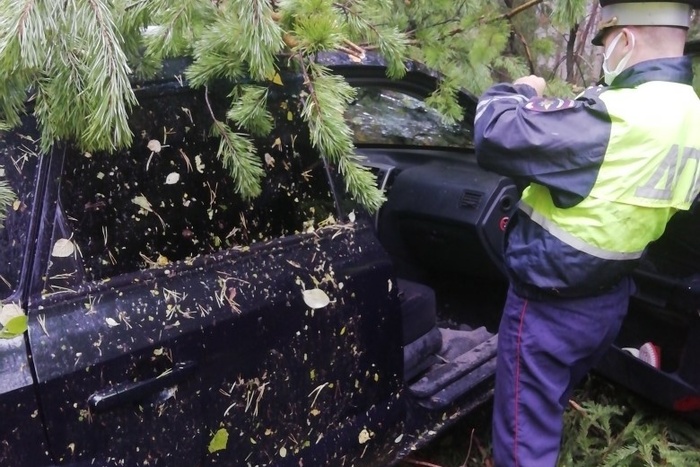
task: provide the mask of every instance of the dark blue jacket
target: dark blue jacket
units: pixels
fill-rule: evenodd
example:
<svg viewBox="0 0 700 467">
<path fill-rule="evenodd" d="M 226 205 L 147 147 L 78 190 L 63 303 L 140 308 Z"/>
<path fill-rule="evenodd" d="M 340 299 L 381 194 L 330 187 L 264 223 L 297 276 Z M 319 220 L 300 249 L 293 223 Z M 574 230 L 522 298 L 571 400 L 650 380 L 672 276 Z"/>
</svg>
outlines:
<svg viewBox="0 0 700 467">
<path fill-rule="evenodd" d="M 487 90 L 479 101 L 475 123 L 475 143 L 478 161 L 485 168 L 513 178 L 527 186 L 520 207 L 509 224 L 505 246 L 506 268 L 513 287 L 522 296 L 584 296 L 606 292 L 633 269 L 647 243 L 659 237 L 668 219 L 679 209 L 687 209 L 700 186 L 700 101 L 692 91 L 692 70 L 690 58 L 649 60 L 635 65 L 618 76 L 611 87 L 590 87 L 576 99 L 539 98 L 531 87 L 526 85 L 498 84 Z M 630 223 L 611 222 L 618 210 Z M 661 188 L 671 172 L 667 193 Z M 689 133 L 682 122 L 692 125 Z M 627 243 L 635 245 L 628 252 Z"/>
</svg>

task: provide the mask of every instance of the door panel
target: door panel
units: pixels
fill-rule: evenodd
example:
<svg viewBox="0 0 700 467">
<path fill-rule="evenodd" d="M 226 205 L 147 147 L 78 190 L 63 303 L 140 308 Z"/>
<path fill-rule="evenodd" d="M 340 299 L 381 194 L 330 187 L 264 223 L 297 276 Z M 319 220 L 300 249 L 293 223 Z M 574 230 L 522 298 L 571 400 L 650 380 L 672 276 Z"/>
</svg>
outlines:
<svg viewBox="0 0 700 467">
<path fill-rule="evenodd" d="M 390 290 L 391 266 L 367 227 L 357 233 L 324 232 L 292 238 L 243 253 L 229 252 L 145 274 L 135 284 L 107 283 L 68 300 L 63 294 L 53 297 L 32 315 L 30 334 L 52 451 L 58 460 L 106 454 L 125 461 L 192 459 L 203 455 L 203 460 L 227 464 L 253 459 L 263 463 L 268 455 L 284 447 L 291 456 L 379 401 L 388 401 L 399 388 L 401 361 L 399 334 L 400 324 Z M 314 310 L 304 303 L 303 289 L 315 288 L 317 282 L 333 302 L 321 309 Z M 224 428 L 231 438 L 229 449 L 211 455 L 202 449 L 217 430 Z M 90 296 L 100 296 L 102 300 L 90 302 Z M 168 381 L 154 386 L 153 379 Z"/>
<path fill-rule="evenodd" d="M 206 392 L 206 410 L 210 434 L 223 429 L 230 436 L 227 449 L 205 455 L 203 464 L 230 465 L 273 465 L 298 464 L 297 456 L 307 456 L 308 465 L 329 465 L 326 459 L 319 459 L 313 448 L 324 438 L 353 425 L 355 419 L 375 406 L 386 406 L 396 401 L 401 382 L 400 316 L 390 288 L 391 264 L 367 226 L 352 232 L 320 232 L 295 244 L 288 241 L 274 249 L 241 259 L 233 268 L 238 300 L 241 310 L 257 310 L 232 319 L 224 309 L 213 310 L 217 320 L 227 320 L 207 329 L 208 371 L 217 372 Z M 331 302 L 325 307 L 313 310 L 304 301 L 304 291 L 317 287 L 326 292 Z M 388 418 L 383 421 L 388 426 L 397 422 Z M 364 427 L 358 426 L 353 436 L 357 437 Z M 301 453 L 308 448 L 312 453 Z"/>
<path fill-rule="evenodd" d="M 30 338 L 51 452 L 58 463 L 95 458 L 101 463 L 171 465 L 265 463 L 282 450 L 291 457 L 379 401 L 388 401 L 398 390 L 401 379 L 400 319 L 391 279 L 392 267 L 368 224 L 337 224 L 336 208 L 324 165 L 318 158 L 296 118 L 299 104 L 276 91 L 280 111 L 269 141 L 258 142 L 266 173 L 260 196 L 252 201 L 241 200 L 226 168 L 216 156 L 218 141 L 208 138 L 211 119 L 202 94 L 172 84 L 144 90 L 132 121 L 135 145 L 117 154 L 89 154 L 67 146 L 60 176 L 55 173 L 55 210 L 47 212 L 39 246 L 43 258 L 36 263 L 41 273 L 40 291 L 30 302 Z M 304 289 L 324 289 L 332 303 L 315 311 L 304 302 Z M 210 453 L 208 444 L 220 429 L 228 434 L 227 448 Z M 210 97 L 218 114 L 225 113 L 226 89 Z"/>
<path fill-rule="evenodd" d="M 52 454 L 58 462 L 100 455 L 99 459 L 124 459 L 128 464 L 146 460 L 191 459 L 197 456 L 202 444 L 202 413 L 200 401 L 196 394 L 198 387 L 196 374 L 190 372 L 179 380 L 161 377 L 181 365 L 191 362 L 201 345 L 201 332 L 197 323 L 191 320 L 178 326 L 166 318 L 167 302 L 164 296 L 145 304 L 144 298 L 173 286 L 167 279 L 161 287 L 157 281 L 145 280 L 140 284 L 127 288 L 93 287 L 85 294 L 76 294 L 70 298 L 61 294 L 30 313 L 30 337 Z M 135 392 L 133 386 L 159 377 L 166 383 Z M 109 390 L 122 393 L 119 401 L 103 402 Z"/>
</svg>

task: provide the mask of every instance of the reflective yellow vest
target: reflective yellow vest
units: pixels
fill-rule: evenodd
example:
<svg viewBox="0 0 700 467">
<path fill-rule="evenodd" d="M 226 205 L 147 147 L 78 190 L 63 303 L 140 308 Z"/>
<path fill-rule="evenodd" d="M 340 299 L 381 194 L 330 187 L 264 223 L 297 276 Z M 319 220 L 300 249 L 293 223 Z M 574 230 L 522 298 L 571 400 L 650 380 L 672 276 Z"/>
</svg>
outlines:
<svg viewBox="0 0 700 467">
<path fill-rule="evenodd" d="M 687 210 L 700 191 L 700 105 L 691 108 L 686 103 L 698 100 L 691 86 L 679 86 L 674 83 L 656 81 L 643 84 L 635 89 L 620 89 L 599 94 L 611 117 L 611 131 L 606 153 L 589 196 L 575 206 L 563 209 L 555 207 L 547 187 L 533 183 L 523 193 L 521 209 L 527 212 L 531 219 L 557 238 L 581 251 L 603 259 L 618 260 L 639 258 L 648 243 L 660 237 L 670 217 L 678 210 Z M 665 102 L 661 108 L 649 104 L 661 99 Z"/>
<path fill-rule="evenodd" d="M 522 295 L 540 296 L 541 292 L 563 296 L 581 296 L 602 293 L 611 288 L 633 269 L 648 244 L 661 236 L 669 219 L 679 210 L 688 209 L 700 192 L 700 102 L 692 87 L 692 64 L 688 56 L 645 61 L 634 65 L 618 76 L 611 87 L 590 87 L 575 100 L 538 97 L 534 89 L 526 85 L 498 84 L 486 91 L 477 104 L 475 123 L 475 146 L 478 163 L 485 168 L 513 178 L 525 186 L 519 209 L 508 226 L 505 249 L 506 270 L 514 288 Z"/>
</svg>

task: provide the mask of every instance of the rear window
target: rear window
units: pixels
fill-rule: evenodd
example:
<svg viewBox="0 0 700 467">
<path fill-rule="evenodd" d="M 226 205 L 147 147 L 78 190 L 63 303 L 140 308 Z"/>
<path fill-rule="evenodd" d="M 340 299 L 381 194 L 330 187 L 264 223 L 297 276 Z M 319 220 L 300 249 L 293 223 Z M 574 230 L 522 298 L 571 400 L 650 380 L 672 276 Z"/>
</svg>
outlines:
<svg viewBox="0 0 700 467">
<path fill-rule="evenodd" d="M 284 112 L 269 140 L 259 142 L 260 158 L 266 172 L 262 194 L 252 201 L 243 200 L 236 192 L 232 178 L 217 157 L 219 139 L 209 136 L 212 120 L 201 92 L 185 90 L 154 98 L 142 99 L 131 120 L 134 142 L 130 149 L 114 153 L 81 153 L 72 147 L 66 154 L 60 192 L 60 204 L 66 229 L 56 229 L 54 239 L 67 238 L 74 244 L 80 259 L 77 273 L 93 281 L 232 248 L 243 248 L 252 244 L 299 233 L 333 213 L 335 208 L 322 164 Z M 220 117 L 226 111 L 226 93 L 209 97 Z M 64 267 L 58 268 L 58 260 L 53 258 L 54 271 L 49 277 L 65 277 L 76 272 Z"/>
<path fill-rule="evenodd" d="M 5 299 L 15 292 L 19 283 L 22 265 L 29 236 L 29 228 L 31 213 L 34 203 L 34 194 L 39 157 L 38 152 L 37 135 L 33 124 L 28 119 L 21 127 L 0 134 L 0 179 L 5 180 L 7 186 L 11 191 L 7 212 L 7 216 L 0 229 L 0 299 Z"/>
</svg>

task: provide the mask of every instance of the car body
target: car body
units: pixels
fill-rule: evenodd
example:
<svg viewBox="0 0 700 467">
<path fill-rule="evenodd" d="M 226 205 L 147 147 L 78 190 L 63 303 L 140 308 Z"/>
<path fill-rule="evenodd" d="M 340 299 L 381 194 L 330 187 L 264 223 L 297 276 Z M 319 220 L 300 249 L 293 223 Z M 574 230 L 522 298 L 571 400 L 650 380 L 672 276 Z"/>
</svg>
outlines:
<svg viewBox="0 0 700 467">
<path fill-rule="evenodd" d="M 230 82 L 194 91 L 182 79 L 183 62 L 169 62 L 159 78 L 135 85 L 139 104 L 131 117 L 134 145 L 117 153 L 84 153 L 69 143 L 55 146 L 48 155 L 38 157 L 39 137 L 32 119 L 2 137 L 0 159 L 17 199 L 0 234 L 3 257 L 3 307 L 20 308 L 28 317 L 28 332 L 0 342 L 0 464 L 7 465 L 391 465 L 488 400 L 492 395 L 497 328 L 506 288 L 500 250 L 505 226 L 517 203 L 519 190 L 512 180 L 483 170 L 476 163 L 470 134 L 477 99 L 464 91 L 458 97 L 466 115 L 463 124 L 446 125 L 422 102 L 436 87 L 437 75 L 412 62 L 404 79 L 388 80 L 382 60 L 370 55 L 360 64 L 343 53 L 318 58 L 360 90 L 348 115 L 364 165 L 373 172 L 389 200 L 374 216 L 350 200 L 335 169 L 311 147 L 300 113 L 303 78 L 285 70 L 269 86 L 275 126 L 269 137 L 256 141 L 266 172 L 261 196 L 249 202 L 236 195 L 231 178 L 216 156 L 218 141 L 208 133 L 212 122 L 204 92 L 217 116 L 225 114 Z M 599 370 L 612 378 L 691 418 L 698 417 L 698 359 L 682 357 L 685 345 L 700 345 L 690 331 L 696 310 L 661 302 L 680 282 L 646 272 L 624 332 Z M 656 340 L 666 351 L 660 371 L 620 349 Z"/>
</svg>

